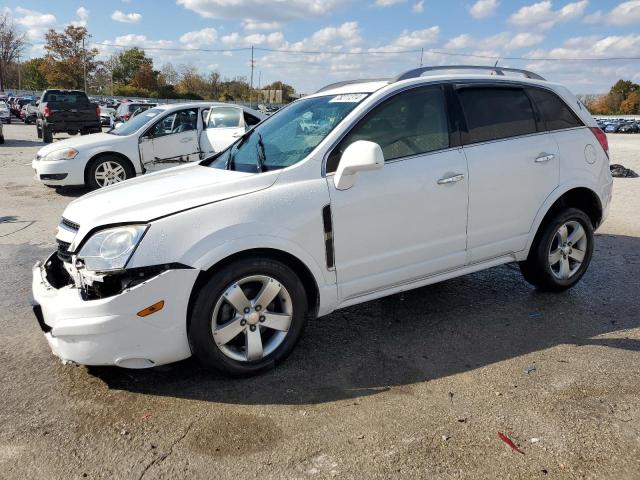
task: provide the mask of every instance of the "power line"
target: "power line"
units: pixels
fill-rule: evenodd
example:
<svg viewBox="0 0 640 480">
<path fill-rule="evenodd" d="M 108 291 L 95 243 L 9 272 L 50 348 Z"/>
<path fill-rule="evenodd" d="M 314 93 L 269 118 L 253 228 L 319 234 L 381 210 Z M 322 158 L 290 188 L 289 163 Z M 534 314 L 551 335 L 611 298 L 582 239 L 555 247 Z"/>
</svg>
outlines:
<svg viewBox="0 0 640 480">
<path fill-rule="evenodd" d="M 502 60 L 534 61 L 562 62 L 571 61 L 593 61 L 597 62 L 610 61 L 624 61 L 628 60 L 639 61 L 640 57 L 620 57 L 562 58 L 540 57 L 495 56 L 465 53 L 423 48 L 403 50 L 376 50 L 354 51 L 319 50 L 297 50 L 260 47 L 240 47 L 216 49 L 204 48 L 170 47 L 141 46 L 131 45 L 122 45 L 105 42 L 94 42 L 94 45 L 113 47 L 125 49 L 130 48 L 138 48 L 144 50 L 148 50 L 184 52 L 196 52 L 217 53 L 249 51 L 253 50 L 274 53 L 309 55 L 346 55 L 361 56 L 394 55 L 431 53 L 445 56 L 487 59 L 494 60 L 498 58 Z"/>
</svg>

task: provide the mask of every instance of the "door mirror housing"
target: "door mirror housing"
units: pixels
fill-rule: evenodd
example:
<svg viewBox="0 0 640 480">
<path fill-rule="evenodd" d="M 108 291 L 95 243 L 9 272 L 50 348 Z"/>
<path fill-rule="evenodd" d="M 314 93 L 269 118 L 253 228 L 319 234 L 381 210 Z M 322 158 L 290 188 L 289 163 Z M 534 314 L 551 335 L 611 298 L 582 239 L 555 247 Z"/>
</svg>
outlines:
<svg viewBox="0 0 640 480">
<path fill-rule="evenodd" d="M 384 165 L 384 156 L 381 147 L 376 143 L 363 140 L 358 140 L 347 147 L 341 157 L 334 179 L 334 184 L 337 190 L 346 190 L 354 186 L 356 173 L 364 171 L 380 170 Z"/>
</svg>

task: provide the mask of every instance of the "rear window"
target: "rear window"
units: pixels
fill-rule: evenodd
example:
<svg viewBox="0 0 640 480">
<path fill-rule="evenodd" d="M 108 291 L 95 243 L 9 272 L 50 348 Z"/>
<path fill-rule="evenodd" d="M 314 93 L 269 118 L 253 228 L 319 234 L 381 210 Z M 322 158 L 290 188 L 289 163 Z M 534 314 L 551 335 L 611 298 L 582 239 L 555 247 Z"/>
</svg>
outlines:
<svg viewBox="0 0 640 480">
<path fill-rule="evenodd" d="M 566 105 L 566 103 L 555 94 L 546 90 L 535 88 L 529 88 L 527 92 L 539 111 L 542 123 L 546 131 L 551 131 L 579 127 L 584 125 L 577 115 Z"/>
<path fill-rule="evenodd" d="M 521 88 L 473 87 L 457 90 L 466 120 L 468 132 L 463 134 L 465 144 L 489 141 L 530 134 L 537 132 L 537 128 L 535 118 L 530 100 Z"/>
<path fill-rule="evenodd" d="M 45 93 L 43 101 L 46 102 L 57 102 L 80 103 L 89 103 L 88 98 L 84 92 L 60 91 L 55 92 L 49 92 Z"/>
</svg>

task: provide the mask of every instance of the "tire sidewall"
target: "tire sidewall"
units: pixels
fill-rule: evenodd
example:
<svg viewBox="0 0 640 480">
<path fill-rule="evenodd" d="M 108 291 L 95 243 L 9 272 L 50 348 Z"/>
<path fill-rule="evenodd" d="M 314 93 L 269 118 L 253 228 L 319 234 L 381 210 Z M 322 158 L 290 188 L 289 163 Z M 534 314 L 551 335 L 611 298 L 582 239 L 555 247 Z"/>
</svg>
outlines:
<svg viewBox="0 0 640 480">
<path fill-rule="evenodd" d="M 200 289 L 195 302 L 188 330 L 189 343 L 193 354 L 205 365 L 232 376 L 249 376 L 272 368 L 287 357 L 300 339 L 306 323 L 307 301 L 305 290 L 298 276 L 287 265 L 272 259 L 248 258 L 229 265 L 213 275 Z M 212 316 L 215 305 L 228 286 L 238 280 L 251 275 L 265 275 L 275 278 L 287 289 L 293 304 L 293 312 L 291 326 L 284 340 L 273 352 L 263 359 L 252 362 L 240 362 L 227 357 L 215 343 L 211 329 Z"/>
<path fill-rule="evenodd" d="M 129 163 L 120 158 L 112 156 L 101 156 L 91 161 L 87 168 L 87 177 L 86 182 L 88 186 L 92 189 L 99 189 L 104 187 L 100 186 L 95 179 L 95 172 L 99 165 L 107 161 L 115 162 L 122 166 L 125 170 L 126 174 L 126 180 L 134 177 L 135 173 Z"/>
<path fill-rule="evenodd" d="M 538 244 L 536 254 L 537 260 L 542 268 L 545 281 L 557 286 L 558 289 L 567 289 L 574 285 L 580 280 L 587 270 L 592 257 L 594 246 L 594 233 L 591 221 L 585 213 L 577 209 L 571 208 L 563 211 L 547 224 Z M 548 259 L 550 248 L 556 233 L 560 226 L 570 221 L 578 221 L 584 229 L 587 236 L 587 248 L 585 252 L 585 256 L 580 268 L 574 275 L 567 279 L 558 279 L 552 272 Z"/>
</svg>

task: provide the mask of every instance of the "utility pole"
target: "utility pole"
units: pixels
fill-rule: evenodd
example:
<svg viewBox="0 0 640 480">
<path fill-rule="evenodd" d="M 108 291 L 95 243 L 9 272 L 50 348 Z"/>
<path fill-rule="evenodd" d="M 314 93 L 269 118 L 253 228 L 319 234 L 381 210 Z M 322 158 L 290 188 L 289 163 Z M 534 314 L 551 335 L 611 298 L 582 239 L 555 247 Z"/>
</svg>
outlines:
<svg viewBox="0 0 640 480">
<path fill-rule="evenodd" d="M 17 58 L 18 76 L 18 90 L 21 90 L 21 68 L 20 55 L 18 55 Z"/>
<path fill-rule="evenodd" d="M 421 50 L 420 65 L 421 68 L 423 65 L 423 61 L 424 49 L 422 46 Z"/>
<path fill-rule="evenodd" d="M 83 73 L 84 89 L 85 93 L 87 92 L 87 88 L 86 69 L 86 57 L 85 44 L 85 40 L 83 36 L 82 41 L 82 45 L 83 65 Z"/>
<path fill-rule="evenodd" d="M 250 87 L 250 103 L 249 107 L 252 108 L 252 94 L 253 86 L 254 66 L 254 47 L 252 44 L 251 51 L 251 66 Z"/>
</svg>

